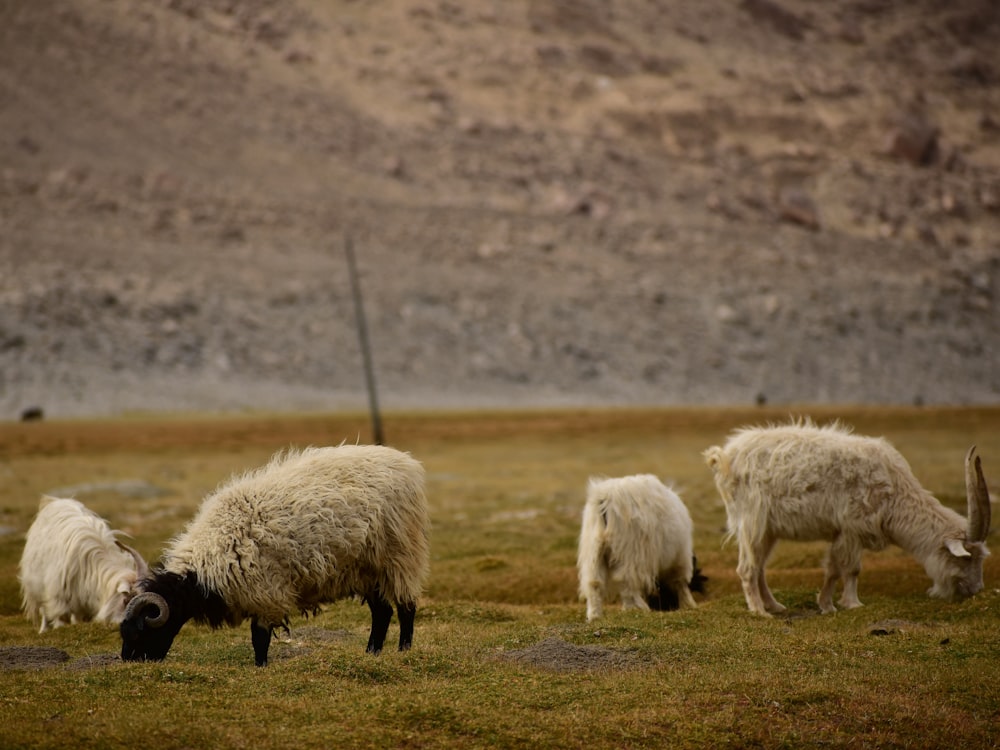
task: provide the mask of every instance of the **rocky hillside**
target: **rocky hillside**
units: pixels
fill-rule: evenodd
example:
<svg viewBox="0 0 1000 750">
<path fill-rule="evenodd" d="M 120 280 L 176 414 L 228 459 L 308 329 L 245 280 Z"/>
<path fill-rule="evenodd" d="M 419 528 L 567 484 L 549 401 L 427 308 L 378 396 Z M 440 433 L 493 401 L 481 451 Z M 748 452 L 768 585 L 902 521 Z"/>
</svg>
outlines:
<svg viewBox="0 0 1000 750">
<path fill-rule="evenodd" d="M 1000 7 L 992 1 L 639 0 L 379 0 L 35 0 L 0 5 L 0 418 L 15 418 L 29 405 L 58 416 L 165 410 L 364 408 L 364 387 L 344 245 L 349 237 L 356 249 L 382 402 L 388 407 L 789 402 L 996 403 L 1000 392 Z"/>
</svg>

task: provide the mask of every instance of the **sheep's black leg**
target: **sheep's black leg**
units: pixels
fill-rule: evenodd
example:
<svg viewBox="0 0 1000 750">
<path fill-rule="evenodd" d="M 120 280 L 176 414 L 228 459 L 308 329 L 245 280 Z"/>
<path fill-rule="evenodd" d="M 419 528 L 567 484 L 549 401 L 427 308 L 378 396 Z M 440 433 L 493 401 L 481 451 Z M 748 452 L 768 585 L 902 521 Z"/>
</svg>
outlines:
<svg viewBox="0 0 1000 750">
<path fill-rule="evenodd" d="M 262 626 L 258 622 L 257 618 L 253 618 L 251 622 L 251 638 L 255 656 L 255 662 L 256 666 L 261 667 L 266 666 L 268 661 L 268 652 L 271 639 L 271 628 Z"/>
<path fill-rule="evenodd" d="M 399 650 L 402 651 L 408 650 L 412 645 L 416 607 L 415 603 L 411 602 L 405 602 L 397 604 L 397 612 L 400 624 Z"/>
<path fill-rule="evenodd" d="M 369 641 L 366 649 L 368 653 L 378 654 L 382 650 L 392 615 L 392 606 L 383 596 L 380 590 L 376 588 L 374 592 L 366 597 L 372 616 L 372 624 Z"/>
</svg>

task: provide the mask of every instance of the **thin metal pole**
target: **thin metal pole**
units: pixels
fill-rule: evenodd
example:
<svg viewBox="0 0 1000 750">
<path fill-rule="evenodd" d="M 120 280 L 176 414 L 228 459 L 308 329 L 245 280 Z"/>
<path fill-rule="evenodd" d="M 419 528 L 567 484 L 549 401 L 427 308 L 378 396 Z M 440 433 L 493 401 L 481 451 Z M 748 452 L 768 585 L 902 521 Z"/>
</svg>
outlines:
<svg viewBox="0 0 1000 750">
<path fill-rule="evenodd" d="M 381 417 L 378 402 L 374 368 L 371 354 L 369 338 L 360 285 L 351 236 L 345 234 L 345 250 L 354 304 L 359 343 L 361 350 L 372 424 L 374 444 L 379 445 L 384 445 L 384 437 Z"/>
</svg>

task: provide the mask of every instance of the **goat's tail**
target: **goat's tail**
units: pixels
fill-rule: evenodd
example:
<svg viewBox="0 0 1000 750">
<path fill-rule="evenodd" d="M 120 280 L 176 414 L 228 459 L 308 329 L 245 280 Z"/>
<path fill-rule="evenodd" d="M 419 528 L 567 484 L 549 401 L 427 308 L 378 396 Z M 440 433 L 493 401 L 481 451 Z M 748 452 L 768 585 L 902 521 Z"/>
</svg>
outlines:
<svg viewBox="0 0 1000 750">
<path fill-rule="evenodd" d="M 731 462 L 729 457 L 721 446 L 713 446 L 703 451 L 702 455 L 706 463 L 712 472 L 718 492 L 722 499 L 727 513 L 727 532 L 723 540 L 723 545 L 729 542 L 738 534 L 741 524 L 741 515 L 736 507 L 729 489 L 729 478 L 731 471 Z"/>
<path fill-rule="evenodd" d="M 729 470 L 729 462 L 723 449 L 719 446 L 712 446 L 702 453 L 706 463 L 715 476 L 727 474 Z"/>
</svg>

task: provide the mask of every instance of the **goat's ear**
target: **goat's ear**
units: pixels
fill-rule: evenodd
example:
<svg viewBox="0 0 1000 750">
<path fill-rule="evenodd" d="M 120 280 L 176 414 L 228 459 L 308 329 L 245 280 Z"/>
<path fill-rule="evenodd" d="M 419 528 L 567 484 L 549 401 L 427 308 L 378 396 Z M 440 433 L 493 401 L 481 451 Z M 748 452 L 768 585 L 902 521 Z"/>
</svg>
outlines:
<svg viewBox="0 0 1000 750">
<path fill-rule="evenodd" d="M 950 538 L 945 541 L 945 545 L 951 554 L 956 557 L 971 557 L 971 553 L 966 549 L 962 541 L 954 538 Z"/>
</svg>

